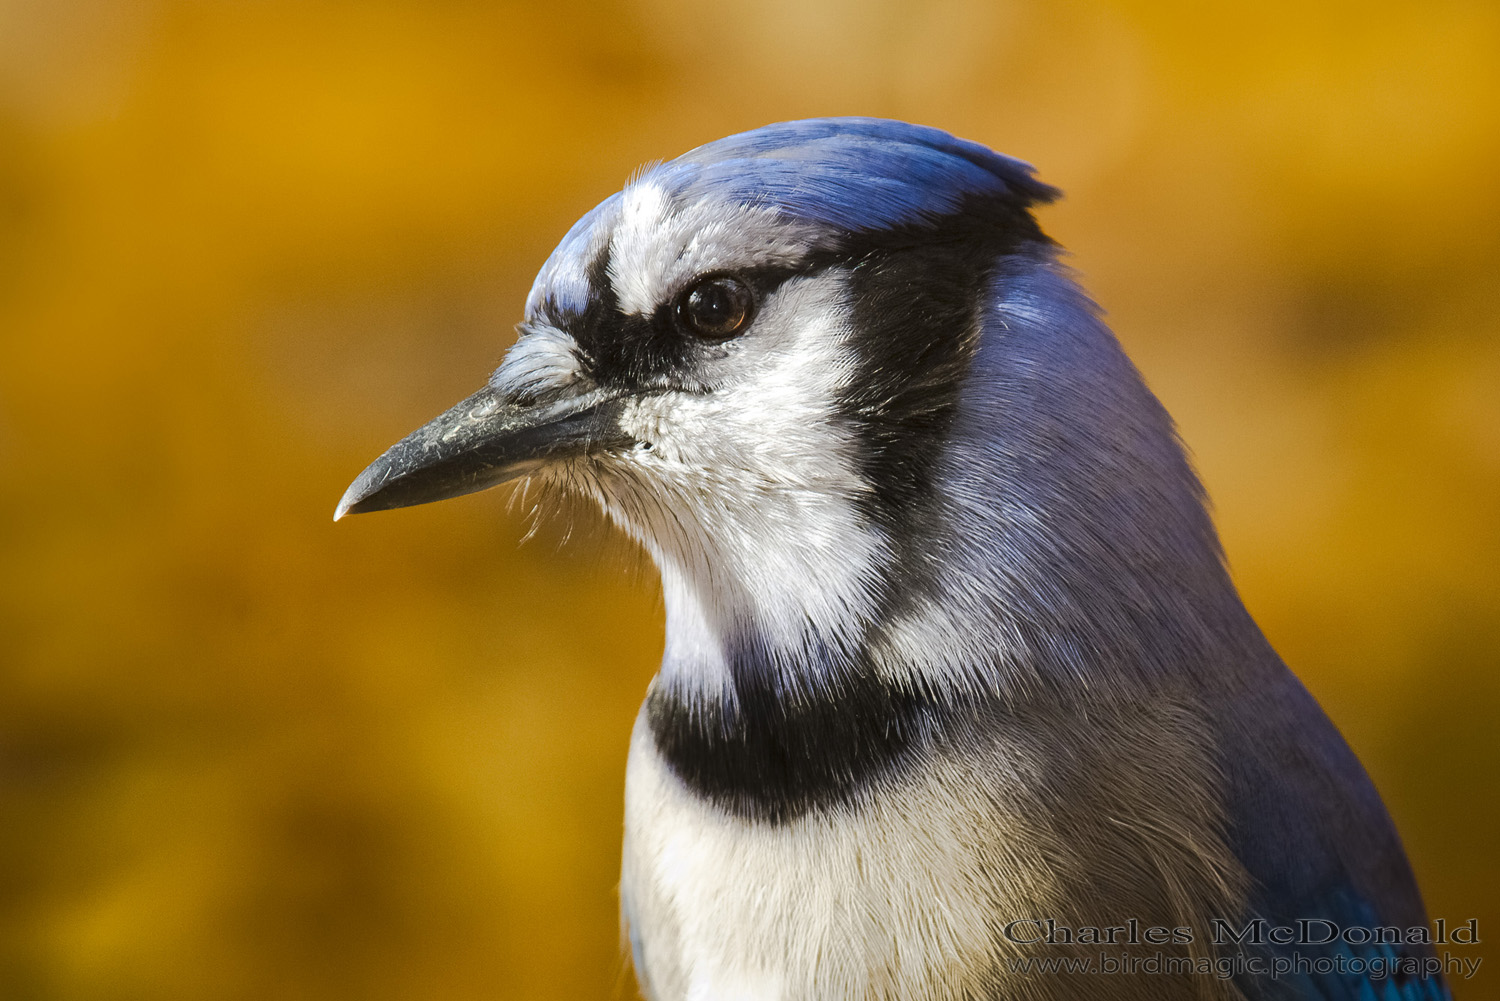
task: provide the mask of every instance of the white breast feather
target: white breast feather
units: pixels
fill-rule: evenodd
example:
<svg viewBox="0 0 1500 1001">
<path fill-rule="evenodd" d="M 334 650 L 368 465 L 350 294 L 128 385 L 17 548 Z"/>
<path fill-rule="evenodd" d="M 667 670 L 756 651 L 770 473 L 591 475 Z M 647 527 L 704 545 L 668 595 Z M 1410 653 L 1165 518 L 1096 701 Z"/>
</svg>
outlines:
<svg viewBox="0 0 1500 1001">
<path fill-rule="evenodd" d="M 966 977 L 994 965 L 994 916 L 1006 900 L 1045 899 L 1046 871 L 1007 852 L 1007 820 L 959 764 L 943 763 L 882 794 L 877 806 L 808 815 L 784 826 L 756 824 L 731 817 L 687 791 L 661 762 L 644 721 L 637 723 L 627 776 L 625 848 L 622 893 L 636 922 L 651 931 L 642 958 L 654 998 L 696 1001 L 814 1001 L 818 999 L 956 997 Z"/>
</svg>

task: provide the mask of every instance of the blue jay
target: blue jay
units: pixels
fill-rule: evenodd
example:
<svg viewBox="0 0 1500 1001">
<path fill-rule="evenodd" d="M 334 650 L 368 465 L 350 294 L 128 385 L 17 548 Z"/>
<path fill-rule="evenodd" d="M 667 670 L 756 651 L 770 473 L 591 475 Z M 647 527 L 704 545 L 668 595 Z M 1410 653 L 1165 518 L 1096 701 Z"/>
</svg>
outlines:
<svg viewBox="0 0 1500 1001">
<path fill-rule="evenodd" d="M 783 122 L 717 141 L 645 170 L 570 229 L 536 278 L 515 343 L 483 389 L 391 448 L 352 483 L 336 515 L 432 502 L 521 477 L 592 500 L 650 553 L 660 571 L 668 625 L 663 659 L 633 729 L 626 782 L 621 908 L 642 992 L 654 1001 L 853 999 L 1240 998 L 1435 999 L 1449 996 L 1434 963 L 1423 905 L 1394 828 L 1356 757 L 1262 636 L 1232 585 L 1202 491 L 1171 423 L 1031 214 L 1058 195 L 1022 163 L 934 129 L 873 118 Z"/>
</svg>

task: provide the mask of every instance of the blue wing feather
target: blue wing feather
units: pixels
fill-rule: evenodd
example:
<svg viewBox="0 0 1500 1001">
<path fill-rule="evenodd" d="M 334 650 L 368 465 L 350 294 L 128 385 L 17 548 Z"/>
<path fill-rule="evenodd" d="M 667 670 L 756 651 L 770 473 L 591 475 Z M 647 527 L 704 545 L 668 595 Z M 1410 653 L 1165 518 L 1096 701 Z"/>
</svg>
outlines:
<svg viewBox="0 0 1500 1001">
<path fill-rule="evenodd" d="M 1267 945 L 1264 959 L 1280 971 L 1272 975 L 1241 975 L 1235 982 L 1249 1001 L 1269 1001 L 1273 999 L 1323 999 L 1327 1001 L 1451 1001 L 1451 995 L 1442 977 L 1429 972 L 1410 972 L 1409 964 L 1430 959 L 1429 946 L 1384 943 L 1352 944 L 1337 939 L 1325 944 Z M 1317 917 L 1345 928 L 1376 928 L 1387 924 L 1370 903 L 1345 886 L 1315 897 L 1295 909 L 1296 915 L 1263 913 L 1269 924 L 1294 926 L 1297 917 Z M 1317 926 L 1317 939 L 1328 937 L 1326 927 Z"/>
</svg>

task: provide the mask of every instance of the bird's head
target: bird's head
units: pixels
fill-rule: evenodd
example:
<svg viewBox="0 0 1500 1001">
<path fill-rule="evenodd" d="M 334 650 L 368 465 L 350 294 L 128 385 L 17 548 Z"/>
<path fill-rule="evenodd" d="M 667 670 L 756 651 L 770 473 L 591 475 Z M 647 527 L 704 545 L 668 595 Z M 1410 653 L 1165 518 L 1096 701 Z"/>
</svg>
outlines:
<svg viewBox="0 0 1500 1001">
<path fill-rule="evenodd" d="M 682 639 L 742 632 L 800 634 L 835 621 L 869 621 L 891 609 L 891 580 L 921 576 L 919 564 L 934 558 L 931 525 L 952 513 L 938 510 L 934 484 L 965 407 L 1008 406 L 1006 399 L 981 400 L 965 390 L 992 329 L 1009 261 L 1052 268 L 1051 248 L 1028 209 L 1056 196 L 1025 164 L 930 128 L 871 118 L 786 122 L 726 138 L 644 171 L 576 223 L 543 267 L 527 302 L 518 340 L 483 389 L 388 450 L 353 482 L 336 516 L 442 500 L 524 476 L 590 497 L 653 553 Z M 1017 386 L 1046 378 L 1059 350 L 1041 341 L 1020 350 Z M 1035 321 L 1050 293 L 1019 272 L 1009 289 L 1022 296 L 1013 327 Z M 1006 447 L 1025 450 L 1052 434 L 1045 421 L 1015 429 L 1016 441 L 992 443 L 1002 465 Z M 1087 301 L 1075 295 L 1067 306 L 1089 323 Z M 1061 277 L 1055 293 L 1067 299 L 1073 286 Z"/>
</svg>

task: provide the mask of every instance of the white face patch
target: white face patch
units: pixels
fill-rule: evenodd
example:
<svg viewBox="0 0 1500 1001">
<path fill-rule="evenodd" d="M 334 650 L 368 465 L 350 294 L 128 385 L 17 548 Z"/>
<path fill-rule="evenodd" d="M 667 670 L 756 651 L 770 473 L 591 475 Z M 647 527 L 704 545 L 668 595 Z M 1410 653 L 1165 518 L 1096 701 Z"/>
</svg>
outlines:
<svg viewBox="0 0 1500 1001">
<path fill-rule="evenodd" d="M 804 258 L 814 245 L 817 230 L 809 224 L 785 218 L 774 209 L 720 201 L 698 201 L 682 209 L 674 205 L 658 185 L 643 180 L 626 189 L 622 196 L 620 217 L 611 237 L 608 275 L 622 312 L 644 316 L 672 299 L 695 278 L 703 274 L 773 266 L 789 266 Z"/>
<path fill-rule="evenodd" d="M 669 623 L 664 681 L 715 691 L 726 676 L 725 639 L 750 631 L 773 649 L 798 650 L 808 634 L 841 635 L 874 615 L 876 572 L 888 543 L 860 512 L 859 501 L 870 488 L 857 472 L 855 440 L 836 412 L 837 400 L 853 372 L 843 294 L 847 273 L 829 270 L 816 276 L 791 279 L 767 299 L 750 330 L 701 367 L 709 392 L 669 392 L 644 396 L 630 403 L 621 424 L 645 446 L 572 469 L 569 484 L 584 482 L 611 517 L 648 547 L 661 571 Z"/>
<path fill-rule="evenodd" d="M 540 325 L 526 328 L 490 380 L 491 386 L 520 402 L 530 402 L 554 393 L 561 393 L 576 389 L 583 377 L 580 371 L 576 343 L 572 336 L 550 325 Z"/>
</svg>

